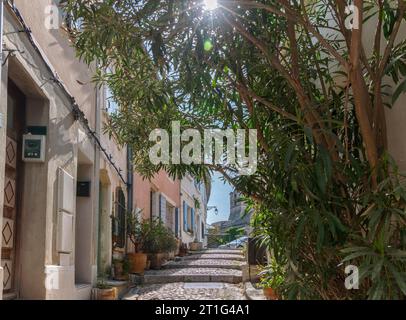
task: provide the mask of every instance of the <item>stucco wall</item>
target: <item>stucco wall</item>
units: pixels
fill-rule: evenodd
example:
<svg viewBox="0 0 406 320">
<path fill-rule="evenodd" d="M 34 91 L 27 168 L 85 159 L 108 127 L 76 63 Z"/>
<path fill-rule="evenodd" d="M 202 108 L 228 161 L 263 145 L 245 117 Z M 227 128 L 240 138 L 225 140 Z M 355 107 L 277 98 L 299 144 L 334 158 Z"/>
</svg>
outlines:
<svg viewBox="0 0 406 320">
<path fill-rule="evenodd" d="M 171 179 L 166 172 L 162 171 L 149 181 L 148 179 L 144 179 L 140 174 L 136 173 L 134 175 L 134 208 L 139 208 L 143 210 L 143 215 L 144 219 L 148 219 L 151 213 L 150 210 L 150 194 L 151 190 L 153 190 L 161 193 L 176 207 L 180 208 L 180 181 Z"/>
<path fill-rule="evenodd" d="M 202 186 L 201 190 L 197 189 L 193 179 L 191 176 L 187 175 L 181 182 L 181 219 L 182 241 L 187 244 L 194 241 L 196 237 L 199 241 L 204 240 L 202 237 L 201 223 L 203 222 L 205 226 L 206 224 L 207 215 L 206 208 L 206 201 L 205 188 Z M 184 230 L 184 222 L 183 205 L 183 201 L 185 201 L 189 207 L 194 208 L 195 212 L 195 223 L 194 227 L 195 233 L 187 232 L 189 231 Z M 194 199 L 198 199 L 200 203 L 200 208 L 196 208 Z"/>
<path fill-rule="evenodd" d="M 78 104 L 89 120 L 92 127 L 96 127 L 94 110 L 95 100 L 94 89 L 88 67 L 77 59 L 75 51 L 68 39 L 66 31 L 61 28 L 49 30 L 45 28 L 45 21 L 50 16 L 46 10 L 47 6 L 56 4 L 60 1 L 50 0 L 35 0 L 35 6 L 32 1 L 22 0 L 15 0 L 14 3 L 24 18 L 37 42 L 38 42 L 48 59 L 70 92 L 75 98 Z"/>
<path fill-rule="evenodd" d="M 70 100 L 64 90 L 57 86 L 50 80 L 52 76 L 45 64 L 33 47 L 25 33 L 18 32 L 22 26 L 7 7 L 5 14 L 5 47 L 16 50 L 15 57 L 10 57 L 3 68 L 2 79 L 2 92 L 0 102 L 0 112 L 6 122 L 7 116 L 7 77 L 11 78 L 27 97 L 27 125 L 39 125 L 47 127 L 46 146 L 46 162 L 38 164 L 25 163 L 23 199 L 18 229 L 18 238 L 20 250 L 18 260 L 19 289 L 20 297 L 35 299 L 63 299 L 90 298 L 90 286 L 75 287 L 74 249 L 70 254 L 59 254 L 56 249 L 58 200 L 58 169 L 62 168 L 76 179 L 79 151 L 89 163 L 88 179 L 91 180 L 91 205 L 83 218 L 83 222 L 87 229 L 80 236 L 85 254 L 84 283 L 96 282 L 96 262 L 98 239 L 99 193 L 100 169 L 104 169 L 107 173 L 112 190 L 121 185 L 125 194 L 125 186 L 104 156 L 100 152 L 82 124 L 74 119 Z M 89 120 L 89 126 L 99 134 L 101 127 L 101 108 L 96 108 L 96 100 L 103 101 L 104 96 L 89 81 L 93 72 L 84 65 L 77 61 L 64 31 L 59 30 L 47 31 L 43 25 L 44 6 L 52 1 L 37 0 L 34 7 L 30 1 L 23 1 L 14 2 L 28 24 L 37 43 L 70 92 L 75 98 Z M 126 178 L 126 153 L 115 145 L 114 141 L 102 137 L 102 142 Z M 0 188 L 3 189 L 4 179 L 4 157 L 0 157 Z M 0 150 L 5 150 L 5 124 L 0 129 Z M 111 223 L 106 225 L 110 232 L 104 239 L 111 245 Z M 0 197 L 0 226 L 2 222 L 3 197 Z M 81 86 L 78 82 L 87 83 Z"/>
</svg>

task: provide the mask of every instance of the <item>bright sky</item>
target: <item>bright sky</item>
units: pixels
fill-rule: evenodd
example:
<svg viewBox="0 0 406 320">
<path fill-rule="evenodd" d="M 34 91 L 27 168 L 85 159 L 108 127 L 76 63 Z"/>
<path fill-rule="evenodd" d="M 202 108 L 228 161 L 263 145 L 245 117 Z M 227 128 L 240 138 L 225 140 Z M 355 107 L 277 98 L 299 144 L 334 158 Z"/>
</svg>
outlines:
<svg viewBox="0 0 406 320">
<path fill-rule="evenodd" d="M 218 209 L 218 215 L 215 215 L 215 210 L 213 209 L 208 211 L 207 223 L 210 224 L 214 222 L 228 220 L 229 214 L 229 194 L 232 190 L 232 187 L 228 183 L 224 183 L 220 178 L 221 174 L 215 173 L 212 178 L 212 189 L 211 194 L 208 205 L 211 206 L 216 206 Z"/>
</svg>

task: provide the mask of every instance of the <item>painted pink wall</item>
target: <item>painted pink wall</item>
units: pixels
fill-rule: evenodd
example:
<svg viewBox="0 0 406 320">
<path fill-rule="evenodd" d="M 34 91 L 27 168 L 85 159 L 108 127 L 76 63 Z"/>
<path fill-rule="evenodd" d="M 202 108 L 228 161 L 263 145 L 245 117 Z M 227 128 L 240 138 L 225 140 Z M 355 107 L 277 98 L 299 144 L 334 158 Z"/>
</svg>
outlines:
<svg viewBox="0 0 406 320">
<path fill-rule="evenodd" d="M 174 203 L 176 207 L 180 207 L 180 180 L 172 180 L 165 171 L 160 171 L 151 181 L 145 180 L 137 173 L 135 173 L 134 178 L 134 208 L 138 208 L 143 209 L 143 218 L 150 218 L 150 194 L 151 190 L 161 192 Z"/>
</svg>

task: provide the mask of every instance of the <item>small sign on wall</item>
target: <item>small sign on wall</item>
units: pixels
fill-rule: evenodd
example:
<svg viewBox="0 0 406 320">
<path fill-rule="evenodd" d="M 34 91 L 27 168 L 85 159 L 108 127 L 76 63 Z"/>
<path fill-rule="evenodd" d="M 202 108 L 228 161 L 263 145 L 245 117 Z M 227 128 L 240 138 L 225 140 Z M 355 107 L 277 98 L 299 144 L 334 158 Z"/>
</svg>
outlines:
<svg viewBox="0 0 406 320">
<path fill-rule="evenodd" d="M 23 136 L 23 161 L 28 162 L 45 162 L 45 150 L 46 136 L 42 135 L 37 135 L 27 134 Z"/>
</svg>

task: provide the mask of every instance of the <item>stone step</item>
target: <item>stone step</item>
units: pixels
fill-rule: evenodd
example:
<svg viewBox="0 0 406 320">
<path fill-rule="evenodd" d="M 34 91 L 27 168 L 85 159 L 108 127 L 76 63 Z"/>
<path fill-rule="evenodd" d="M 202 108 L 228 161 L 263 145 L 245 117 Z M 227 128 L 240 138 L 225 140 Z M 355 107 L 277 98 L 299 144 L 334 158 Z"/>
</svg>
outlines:
<svg viewBox="0 0 406 320">
<path fill-rule="evenodd" d="M 143 283 L 146 284 L 166 283 L 183 282 L 217 282 L 234 283 L 238 283 L 242 282 L 242 271 L 235 269 L 211 268 L 184 268 L 180 269 L 172 269 L 156 270 L 146 271 L 143 278 Z"/>
<path fill-rule="evenodd" d="M 230 254 L 243 255 L 243 252 L 239 249 L 205 249 L 207 250 L 197 251 L 188 251 L 192 254 Z"/>
<path fill-rule="evenodd" d="M 236 260 L 216 259 L 217 260 L 209 259 L 187 259 L 189 260 L 170 261 L 163 266 L 163 268 L 168 269 L 191 268 L 211 268 L 230 269 L 234 269 L 241 270 L 243 265 L 245 265 L 245 262 Z"/>
<path fill-rule="evenodd" d="M 194 254 L 187 256 L 183 257 L 183 260 L 187 260 L 206 259 L 210 259 L 227 260 L 231 260 L 244 261 L 245 259 L 246 258 L 242 255 L 234 254 L 213 253 L 207 254 L 208 253 L 205 253 L 201 254 Z"/>
</svg>

